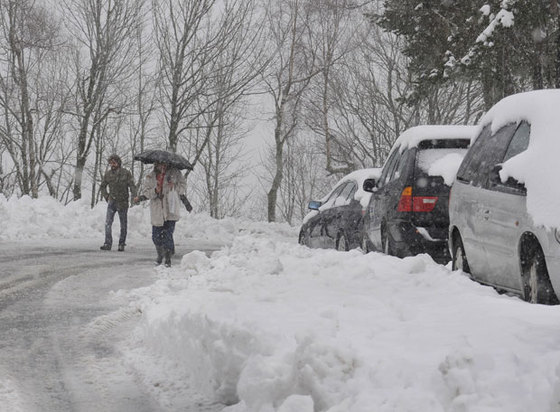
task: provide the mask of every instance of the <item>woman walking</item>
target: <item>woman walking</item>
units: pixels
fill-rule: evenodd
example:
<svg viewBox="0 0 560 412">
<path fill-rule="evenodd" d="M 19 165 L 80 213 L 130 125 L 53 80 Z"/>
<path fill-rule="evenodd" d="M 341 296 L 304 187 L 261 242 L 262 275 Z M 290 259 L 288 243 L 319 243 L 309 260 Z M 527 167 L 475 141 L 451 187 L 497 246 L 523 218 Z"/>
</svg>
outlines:
<svg viewBox="0 0 560 412">
<path fill-rule="evenodd" d="M 157 251 L 157 256 L 156 263 L 160 265 L 163 261 L 167 267 L 171 267 L 171 256 L 174 254 L 175 248 L 173 236 L 176 222 L 180 219 L 180 209 L 181 201 L 178 199 L 186 194 L 186 181 L 182 173 L 177 169 L 169 166 L 165 163 L 155 162 L 153 171 L 146 175 L 143 184 L 142 195 L 134 199 L 136 203 L 142 200 L 150 200 L 150 210 L 152 229 L 152 239 Z"/>
</svg>

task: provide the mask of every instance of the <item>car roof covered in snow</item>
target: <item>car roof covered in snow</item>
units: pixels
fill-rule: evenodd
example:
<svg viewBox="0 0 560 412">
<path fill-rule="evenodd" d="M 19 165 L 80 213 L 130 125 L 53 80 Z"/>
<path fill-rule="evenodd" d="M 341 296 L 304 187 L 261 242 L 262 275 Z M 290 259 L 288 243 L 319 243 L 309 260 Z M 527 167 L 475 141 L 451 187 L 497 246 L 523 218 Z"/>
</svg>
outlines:
<svg viewBox="0 0 560 412">
<path fill-rule="evenodd" d="M 457 125 L 423 125 L 409 128 L 403 132 L 395 142 L 393 146 L 394 150 L 399 147 L 401 151 L 403 151 L 408 148 L 416 147 L 420 142 L 428 140 L 457 139 L 473 139 L 476 135 L 479 127 L 475 126 Z"/>
</svg>

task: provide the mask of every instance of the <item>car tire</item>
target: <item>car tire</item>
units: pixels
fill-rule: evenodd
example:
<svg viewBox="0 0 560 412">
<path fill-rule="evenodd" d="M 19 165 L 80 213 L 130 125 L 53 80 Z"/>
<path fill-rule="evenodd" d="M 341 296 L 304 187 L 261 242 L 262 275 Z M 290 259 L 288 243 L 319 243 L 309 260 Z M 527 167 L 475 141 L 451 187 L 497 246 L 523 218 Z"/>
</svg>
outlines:
<svg viewBox="0 0 560 412">
<path fill-rule="evenodd" d="M 384 226 L 381 232 L 382 242 L 382 251 L 387 255 L 393 255 L 393 249 L 387 231 L 386 226 Z"/>
<path fill-rule="evenodd" d="M 303 230 L 301 230 L 298 238 L 298 242 L 300 245 L 309 246 L 307 245 L 308 241 L 308 237 L 307 233 Z"/>
<path fill-rule="evenodd" d="M 336 247 L 338 251 L 349 251 L 349 247 L 348 242 L 343 232 L 338 235 L 336 246 Z"/>
<path fill-rule="evenodd" d="M 366 254 L 371 252 L 372 251 L 369 245 L 369 240 L 367 234 L 364 232 L 362 232 L 361 243 L 361 248 L 364 254 L 365 253 Z"/>
<path fill-rule="evenodd" d="M 452 257 L 452 271 L 461 270 L 465 273 L 470 274 L 470 269 L 461 236 L 457 233 L 454 240 L 453 244 Z"/>
<path fill-rule="evenodd" d="M 559 303 L 558 299 L 551 284 L 543 252 L 539 245 L 534 245 L 527 251 L 526 258 L 522 258 L 524 298 L 527 302 L 541 304 L 554 305 Z"/>
</svg>

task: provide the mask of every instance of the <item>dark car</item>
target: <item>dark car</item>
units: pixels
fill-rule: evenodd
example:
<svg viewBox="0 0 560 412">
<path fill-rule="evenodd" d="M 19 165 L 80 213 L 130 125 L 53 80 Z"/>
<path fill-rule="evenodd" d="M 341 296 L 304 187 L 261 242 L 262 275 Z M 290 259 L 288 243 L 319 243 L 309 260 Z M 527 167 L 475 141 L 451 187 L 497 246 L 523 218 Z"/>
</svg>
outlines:
<svg viewBox="0 0 560 412">
<path fill-rule="evenodd" d="M 493 286 L 500 291 L 518 295 L 531 303 L 558 304 L 560 297 L 560 191 L 558 181 L 560 166 L 558 159 L 560 151 L 558 108 L 560 104 L 560 90 L 550 89 L 511 95 L 498 102 L 480 121 L 478 134 L 459 169 L 452 187 L 449 207 L 450 223 L 449 236 L 453 270 L 461 269 L 477 282 Z"/>
<path fill-rule="evenodd" d="M 443 263 L 449 261 L 448 241 L 448 228 L 449 224 L 448 203 L 449 191 L 457 170 L 477 129 L 471 126 L 419 126 L 408 129 L 397 139 L 383 167 L 379 180 L 365 180 L 363 189 L 372 193 L 364 221 L 362 247 L 366 252 L 374 250 L 401 257 L 425 253 L 429 254 L 437 261 Z"/>
<path fill-rule="evenodd" d="M 370 194 L 362 190 L 364 180 L 380 177 L 380 168 L 370 168 L 356 171 L 349 174 L 342 178 L 324 198 L 318 201 L 311 201 L 309 205 L 310 213 L 304 218 L 299 237 L 299 243 L 313 248 L 333 248 L 346 251 L 360 246 L 361 236 L 363 229 L 363 218 Z"/>
</svg>

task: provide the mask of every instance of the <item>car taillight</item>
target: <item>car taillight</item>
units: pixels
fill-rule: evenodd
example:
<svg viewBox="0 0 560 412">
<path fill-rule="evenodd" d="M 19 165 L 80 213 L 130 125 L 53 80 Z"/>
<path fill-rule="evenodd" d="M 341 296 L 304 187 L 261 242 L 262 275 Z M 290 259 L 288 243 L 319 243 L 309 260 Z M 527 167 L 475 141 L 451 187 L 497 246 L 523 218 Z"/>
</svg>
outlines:
<svg viewBox="0 0 560 412">
<path fill-rule="evenodd" d="M 412 190 L 412 186 L 406 186 L 402 192 L 398 205 L 397 212 L 430 212 L 434 209 L 438 199 L 438 197 L 430 196 L 413 196 Z"/>
<path fill-rule="evenodd" d="M 400 212 L 411 212 L 413 203 L 412 200 L 412 188 L 413 187 L 409 186 L 403 189 L 398 205 L 398 207 L 397 211 Z"/>
</svg>

